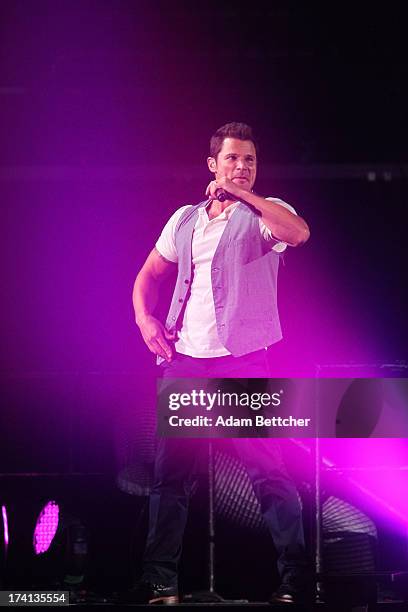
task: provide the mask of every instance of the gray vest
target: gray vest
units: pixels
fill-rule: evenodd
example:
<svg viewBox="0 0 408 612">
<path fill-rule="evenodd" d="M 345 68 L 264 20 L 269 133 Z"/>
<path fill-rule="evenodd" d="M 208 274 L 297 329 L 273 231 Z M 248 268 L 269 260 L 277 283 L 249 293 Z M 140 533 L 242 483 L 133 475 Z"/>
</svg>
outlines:
<svg viewBox="0 0 408 612">
<path fill-rule="evenodd" d="M 228 221 L 213 257 L 211 268 L 211 278 L 217 328 L 220 341 L 231 354 L 236 357 L 264 348 L 280 340 L 282 336 L 277 306 L 277 278 L 279 262 L 279 254 L 271 249 L 270 244 L 262 238 L 259 226 L 259 216 L 245 204 L 239 203 L 235 211 Z M 208 204 L 208 200 L 186 210 L 182 215 L 176 227 L 175 238 L 178 256 L 178 276 L 165 326 L 170 330 L 177 329 L 181 326 L 184 306 L 189 296 L 190 285 L 192 281 L 192 243 L 193 231 L 198 215 L 198 209 Z"/>
</svg>

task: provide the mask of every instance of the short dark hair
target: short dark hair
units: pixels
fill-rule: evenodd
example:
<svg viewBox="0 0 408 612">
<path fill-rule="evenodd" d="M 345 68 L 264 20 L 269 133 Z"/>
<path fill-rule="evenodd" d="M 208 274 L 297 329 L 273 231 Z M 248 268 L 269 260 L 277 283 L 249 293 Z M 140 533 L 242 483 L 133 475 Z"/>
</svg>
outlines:
<svg viewBox="0 0 408 612">
<path fill-rule="evenodd" d="M 210 140 L 210 156 L 216 159 L 222 147 L 225 138 L 233 138 L 252 141 L 254 145 L 256 153 L 258 153 L 258 146 L 254 137 L 253 132 L 251 127 L 244 123 L 232 122 L 224 125 L 218 129 L 212 136 Z"/>
</svg>

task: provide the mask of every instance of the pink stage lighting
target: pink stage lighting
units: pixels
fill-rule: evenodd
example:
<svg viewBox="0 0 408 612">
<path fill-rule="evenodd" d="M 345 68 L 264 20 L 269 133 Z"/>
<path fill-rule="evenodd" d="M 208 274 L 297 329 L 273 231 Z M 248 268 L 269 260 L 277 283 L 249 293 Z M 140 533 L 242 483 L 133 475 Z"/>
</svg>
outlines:
<svg viewBox="0 0 408 612">
<path fill-rule="evenodd" d="M 33 541 L 34 550 L 37 555 L 47 552 L 52 542 L 58 527 L 59 521 L 59 505 L 54 501 L 49 501 L 41 511 L 37 520 L 34 532 Z"/>
<path fill-rule="evenodd" d="M 2 509 L 3 530 L 3 534 L 4 548 L 7 553 L 7 551 L 9 542 L 9 538 L 8 523 L 6 507 L 3 504 Z"/>
</svg>

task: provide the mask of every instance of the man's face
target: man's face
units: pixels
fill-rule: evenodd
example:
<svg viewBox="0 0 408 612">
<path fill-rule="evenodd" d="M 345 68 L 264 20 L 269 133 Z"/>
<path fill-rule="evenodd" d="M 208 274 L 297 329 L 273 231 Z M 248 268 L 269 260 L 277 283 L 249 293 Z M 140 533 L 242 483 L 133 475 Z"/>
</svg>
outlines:
<svg viewBox="0 0 408 612">
<path fill-rule="evenodd" d="M 252 141 L 233 138 L 225 138 L 221 149 L 216 159 L 212 157 L 207 158 L 208 166 L 211 172 L 215 173 L 215 178 L 227 177 L 246 191 L 251 191 L 256 179 L 257 163 L 255 147 Z"/>
</svg>

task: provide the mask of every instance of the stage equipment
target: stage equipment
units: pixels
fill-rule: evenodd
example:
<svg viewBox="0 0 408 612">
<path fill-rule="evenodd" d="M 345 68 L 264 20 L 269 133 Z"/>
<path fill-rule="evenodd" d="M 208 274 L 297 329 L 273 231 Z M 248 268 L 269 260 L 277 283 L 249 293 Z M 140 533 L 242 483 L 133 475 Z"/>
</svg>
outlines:
<svg viewBox="0 0 408 612">
<path fill-rule="evenodd" d="M 227 200 L 234 200 L 234 196 L 233 196 L 225 190 L 221 188 L 218 188 L 215 193 L 216 197 L 217 197 L 218 201 L 223 202 Z"/>
<path fill-rule="evenodd" d="M 57 503 L 51 500 L 44 506 L 39 515 L 34 529 L 33 542 L 34 551 L 36 555 L 42 554 L 48 551 L 52 543 L 58 528 L 59 522 L 59 507 Z"/>
<path fill-rule="evenodd" d="M 3 578 L 5 573 L 5 569 L 7 558 L 9 539 L 8 519 L 6 506 L 2 504 L 1 509 L 0 532 L 0 587 L 4 586 L 3 585 Z"/>
<path fill-rule="evenodd" d="M 215 469 L 215 510 L 217 514 L 230 521 L 242 527 L 257 531 L 266 531 L 266 527 L 261 513 L 259 504 L 254 493 L 252 485 L 245 468 L 243 464 L 233 452 L 228 453 L 224 448 L 223 450 L 218 450 L 214 453 Z"/>
<path fill-rule="evenodd" d="M 337 475 L 337 480 L 342 482 L 341 493 L 353 488 L 356 492 L 355 498 L 367 508 L 367 501 L 374 501 L 378 515 L 384 514 L 401 525 L 401 538 L 407 537 L 407 518 L 398 509 L 378 494 L 378 489 L 373 485 L 368 489 L 355 475 L 368 470 L 366 465 L 342 466 L 337 455 L 337 463 L 330 459 L 330 450 L 335 451 L 342 443 L 342 437 L 347 444 L 347 437 L 353 437 L 358 443 L 362 437 L 375 448 L 376 438 L 381 437 L 382 427 L 386 421 L 387 432 L 391 423 L 398 423 L 402 415 L 406 422 L 406 380 L 397 380 L 406 376 L 408 365 L 402 362 L 397 364 L 359 364 L 321 365 L 317 367 L 316 378 L 338 378 L 339 397 L 334 400 L 332 395 L 325 397 L 320 390 L 324 388 L 317 379 L 316 421 L 332 419 L 337 439 L 316 438 L 313 447 L 315 471 L 315 544 L 316 602 L 338 602 L 344 595 L 346 584 L 352 585 L 356 599 L 355 604 L 375 603 L 380 579 L 394 575 L 397 571 L 378 572 L 376 550 L 372 534 L 357 537 L 347 530 L 347 534 L 337 533 L 331 542 L 325 539 L 323 509 L 323 479 Z M 382 384 L 384 378 L 396 378 L 395 385 L 389 384 L 384 395 Z M 400 464 L 392 468 L 402 473 L 408 466 Z M 401 562 L 404 569 L 408 569 L 408 559 L 406 553 Z M 387 470 L 380 463 L 377 467 L 379 475 Z M 358 559 L 357 566 L 350 562 L 351 553 Z M 379 455 L 376 460 L 382 461 Z"/>
<path fill-rule="evenodd" d="M 187 603 L 213 603 L 236 604 L 248 604 L 248 600 L 244 599 L 225 599 L 215 591 L 215 585 L 215 527 L 215 469 L 213 440 L 209 439 L 208 444 L 208 590 L 196 592 L 184 597 L 183 601 Z"/>
<path fill-rule="evenodd" d="M 382 546 L 381 537 L 377 529 L 377 520 L 382 516 L 403 520 L 403 515 L 388 500 L 377 495 L 375 489 L 362 486 L 359 481 L 359 470 L 363 473 L 367 468 L 356 463 L 351 467 L 344 467 L 338 457 L 332 460 L 329 451 L 343 440 L 334 438 L 312 442 L 305 440 L 285 440 L 285 444 L 293 446 L 289 454 L 296 448 L 300 458 L 291 467 L 300 488 L 307 492 L 301 496 L 306 504 L 311 485 L 315 485 L 314 496 L 318 510 L 314 521 L 317 531 L 319 559 L 319 572 L 323 574 L 326 568 L 339 571 L 346 566 L 344 554 L 348 556 L 347 567 L 357 572 L 374 572 L 376 568 L 376 551 Z M 389 429 L 389 414 L 392 422 L 397 422 L 399 407 L 387 398 L 385 404 L 380 404 L 377 393 L 381 385 L 381 378 L 395 378 L 405 376 L 408 369 L 402 364 L 387 366 L 354 365 L 350 366 L 322 366 L 321 378 L 338 378 L 335 394 L 329 399 L 323 397 L 324 417 L 336 436 L 354 434 L 380 437 L 385 425 Z M 213 537 L 213 522 L 217 515 L 227 519 L 239 527 L 267 533 L 260 510 L 244 467 L 234 453 L 229 451 L 223 441 L 215 441 L 212 459 L 214 463 L 213 490 L 214 515 L 210 520 L 210 563 L 214 556 Z M 125 462 L 118 477 L 118 484 L 123 491 L 139 495 L 148 495 L 152 484 L 155 446 L 155 418 L 153 411 L 136 411 L 134 429 L 127 434 L 134 439 L 127 443 Z M 369 411 L 361 412 L 358 420 L 358 407 L 366 393 L 372 399 Z M 209 582 L 210 590 L 214 588 L 214 576 L 210 570 Z M 307 389 L 314 393 L 317 381 L 312 381 Z M 392 392 L 398 395 L 402 381 L 396 381 L 397 386 Z M 404 466 L 401 461 L 398 465 L 401 477 Z M 370 438 L 373 448 L 377 440 Z M 357 380 L 369 377 L 373 380 Z M 373 583 L 370 579 L 369 591 Z M 352 417 L 353 427 L 349 426 Z M 342 525 L 341 516 L 345 521 Z"/>
<path fill-rule="evenodd" d="M 2 505 L 1 510 L 3 538 L 2 539 L 2 547 L 4 551 L 4 559 L 7 555 L 7 553 L 9 541 L 9 534 L 8 523 L 7 510 L 5 505 Z"/>
<path fill-rule="evenodd" d="M 50 501 L 42 510 L 37 520 L 33 540 L 35 556 L 33 564 L 33 572 L 42 583 L 51 581 L 65 589 L 78 588 L 84 581 L 88 555 L 88 547 L 86 530 L 81 520 L 61 510 L 56 502 Z"/>
<path fill-rule="evenodd" d="M 68 590 L 71 586 L 82 584 L 84 579 L 87 557 L 87 541 L 85 529 L 81 521 L 64 511 L 60 503 L 53 499 L 45 501 L 32 499 L 28 496 L 24 497 L 24 490 L 18 489 L 14 500 L 1 507 L 0 538 L 0 581 L 4 587 L 30 589 L 41 587 L 53 587 Z M 12 529 L 13 538 L 9 536 Z"/>
</svg>

